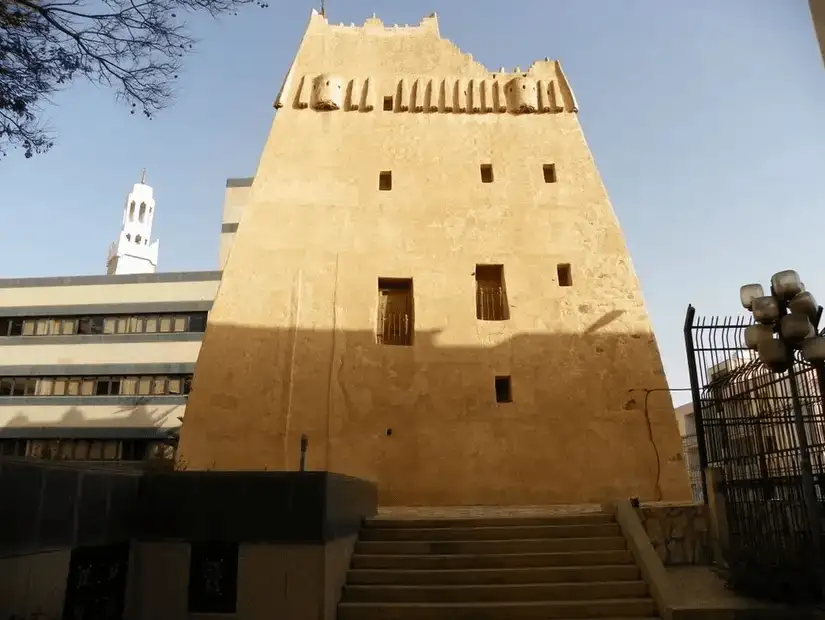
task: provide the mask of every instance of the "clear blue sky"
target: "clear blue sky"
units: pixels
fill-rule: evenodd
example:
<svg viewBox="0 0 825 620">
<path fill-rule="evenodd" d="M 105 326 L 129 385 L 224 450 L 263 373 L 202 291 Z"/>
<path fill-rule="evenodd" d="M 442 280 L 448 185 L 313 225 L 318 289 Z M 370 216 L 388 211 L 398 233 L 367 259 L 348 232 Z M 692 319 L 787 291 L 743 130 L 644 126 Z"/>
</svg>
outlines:
<svg viewBox="0 0 825 620">
<path fill-rule="evenodd" d="M 651 0 L 526 0 L 522 2 L 452 0 L 327 0 L 330 21 L 360 23 L 374 12 L 387 23 L 416 23 L 431 11 L 439 12 L 441 33 L 490 68 L 524 66 L 547 55 L 561 60 L 577 96 L 584 130 L 625 232 L 654 323 L 672 388 L 687 386 L 682 336 L 685 307 L 691 302 L 703 313 L 738 313 L 738 286 L 753 280 L 766 281 L 775 270 L 797 268 L 810 289 L 825 301 L 823 264 L 825 221 L 825 70 L 816 44 L 806 0 L 695 0 L 690 2 Z M 108 246 L 118 233 L 123 199 L 145 165 L 158 199 L 155 236 L 161 240 L 160 267 L 163 271 L 215 269 L 225 178 L 253 175 L 273 113 L 272 104 L 315 3 L 304 0 L 275 0 L 268 9 L 251 8 L 216 22 L 200 17 L 190 22 L 202 42 L 182 73 L 177 103 L 149 122 L 114 102 L 109 91 L 79 83 L 57 96 L 46 115 L 59 133 L 58 145 L 48 154 L 27 161 L 17 152 L 0 161 L 0 278 L 103 273 Z"/>
</svg>

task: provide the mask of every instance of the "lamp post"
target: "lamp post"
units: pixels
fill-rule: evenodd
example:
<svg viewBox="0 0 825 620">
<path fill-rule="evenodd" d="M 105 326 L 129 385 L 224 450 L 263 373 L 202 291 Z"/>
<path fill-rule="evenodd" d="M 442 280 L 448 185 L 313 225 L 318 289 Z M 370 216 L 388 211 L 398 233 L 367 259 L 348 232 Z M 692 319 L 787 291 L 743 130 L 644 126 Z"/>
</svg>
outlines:
<svg viewBox="0 0 825 620">
<path fill-rule="evenodd" d="M 775 273 L 771 279 L 770 294 L 766 296 L 761 284 L 751 284 L 740 287 L 740 300 L 743 306 L 752 313 L 755 323 L 745 329 L 745 343 L 748 348 L 755 351 L 766 368 L 777 374 L 787 373 L 792 402 L 795 432 L 800 450 L 800 464 L 803 494 L 807 519 L 811 530 L 811 550 L 814 555 L 814 569 L 817 573 L 821 594 L 825 595 L 825 575 L 823 571 L 822 536 L 819 505 L 815 486 L 809 446 L 795 366 L 795 352 L 801 353 L 801 361 L 816 368 L 821 398 L 825 398 L 823 365 L 825 361 L 825 338 L 818 335 L 817 329 L 822 312 L 811 293 L 807 291 L 798 274 L 793 269 Z"/>
</svg>

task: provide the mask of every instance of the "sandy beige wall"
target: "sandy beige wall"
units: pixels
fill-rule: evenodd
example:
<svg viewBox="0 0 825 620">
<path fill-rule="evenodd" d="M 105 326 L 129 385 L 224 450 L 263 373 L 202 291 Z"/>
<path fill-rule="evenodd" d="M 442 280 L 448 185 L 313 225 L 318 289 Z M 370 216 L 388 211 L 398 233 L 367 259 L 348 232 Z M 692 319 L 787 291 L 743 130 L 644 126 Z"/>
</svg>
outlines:
<svg viewBox="0 0 825 620">
<path fill-rule="evenodd" d="M 664 373 L 639 284 L 621 232 L 575 114 L 575 103 L 559 66 L 551 61 L 535 63 L 527 72 L 495 76 L 440 36 L 433 19 L 416 28 L 390 29 L 371 21 L 363 29 L 331 26 L 318 16 L 312 19 L 280 99 L 282 103 L 264 150 L 203 343 L 182 437 L 181 454 L 191 468 L 296 469 L 301 433 L 309 435 L 309 466 L 377 480 L 381 504 L 500 504 L 603 501 L 618 496 L 689 498 L 672 404 L 665 391 L 650 399 L 649 412 L 631 400 L 629 390 L 666 388 Z M 457 88 L 480 76 L 509 85 L 557 84 L 559 94 L 552 113 L 475 113 L 439 107 L 425 114 L 403 109 L 412 83 L 447 84 L 446 75 Z M 376 345 L 379 277 L 413 278 L 415 336 L 411 347 Z M 474 273 L 480 263 L 503 263 L 511 314 L 508 321 L 486 322 L 475 319 Z M 339 85 L 348 92 L 367 83 L 377 107 L 352 111 L 345 96 L 338 111 L 316 111 L 314 85 Z M 511 375 L 514 403 L 497 404 L 493 385 L 496 375 Z M 571 264 L 574 286 L 559 286 L 558 264 Z M 392 191 L 378 191 L 381 171 L 392 171 Z M 558 182 L 544 183 L 543 165 L 555 164 Z M 494 182 L 482 184 L 479 166 L 493 165 Z M 383 111 L 382 98 L 393 97 L 393 111 Z"/>
<path fill-rule="evenodd" d="M 219 284 L 217 280 L 197 282 L 153 282 L 134 284 L 112 284 L 65 286 L 35 286 L 0 288 L 0 308 L 11 307 L 140 303 L 209 300 L 214 298 Z"/>
</svg>

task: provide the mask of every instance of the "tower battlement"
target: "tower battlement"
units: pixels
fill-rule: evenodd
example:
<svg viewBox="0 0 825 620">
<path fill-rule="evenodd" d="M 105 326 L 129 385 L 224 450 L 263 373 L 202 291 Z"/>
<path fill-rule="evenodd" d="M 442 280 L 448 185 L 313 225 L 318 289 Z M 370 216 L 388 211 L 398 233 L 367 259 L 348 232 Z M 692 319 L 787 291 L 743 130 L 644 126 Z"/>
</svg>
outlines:
<svg viewBox="0 0 825 620">
<path fill-rule="evenodd" d="M 559 62 L 547 58 L 533 62 L 525 72 L 516 66 L 511 72 L 501 68 L 497 71 L 490 70 L 459 49 L 454 43 L 440 36 L 437 14 L 426 17 L 416 26 L 387 26 L 377 17 L 370 18 L 361 26 L 330 25 L 324 15 L 313 11 L 304 38 L 305 42 L 322 39 L 327 45 L 306 45 L 314 52 L 295 59 L 286 76 L 275 102 L 275 108 L 289 107 L 305 109 L 371 112 L 375 110 L 420 113 L 553 113 L 578 111 L 578 105 Z M 406 53 L 408 39 L 415 39 L 418 45 L 430 53 L 412 57 Z M 308 73 L 299 72 L 297 65 L 318 68 Z M 386 107 L 387 96 L 393 98 L 392 109 Z M 343 57 L 347 60 L 346 72 L 341 65 Z M 434 65 L 433 56 L 440 61 Z"/>
<path fill-rule="evenodd" d="M 433 13 L 421 19 L 418 24 L 411 25 L 407 24 L 401 25 L 395 24 L 385 25 L 383 21 L 374 14 L 361 25 L 353 23 L 347 25 L 342 22 L 338 24 L 330 23 L 326 16 L 313 9 L 310 20 L 321 22 L 331 29 L 359 34 L 364 33 L 387 35 L 392 34 L 405 34 L 409 35 L 433 33 L 438 36 L 439 30 L 437 13 Z"/>
</svg>

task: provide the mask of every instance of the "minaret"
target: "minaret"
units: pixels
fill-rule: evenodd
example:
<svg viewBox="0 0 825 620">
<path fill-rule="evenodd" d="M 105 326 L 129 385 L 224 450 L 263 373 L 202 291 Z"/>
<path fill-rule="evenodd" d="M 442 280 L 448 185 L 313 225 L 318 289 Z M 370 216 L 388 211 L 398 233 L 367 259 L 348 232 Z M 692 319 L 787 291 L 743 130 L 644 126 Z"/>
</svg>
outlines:
<svg viewBox="0 0 825 620">
<path fill-rule="evenodd" d="M 126 200 L 119 238 L 110 247 L 107 263 L 107 274 L 115 275 L 154 273 L 157 265 L 159 241 L 151 241 L 151 233 L 155 210 L 155 203 L 152 187 L 146 184 L 146 170 L 143 169 L 140 182 L 134 185 Z"/>
</svg>

